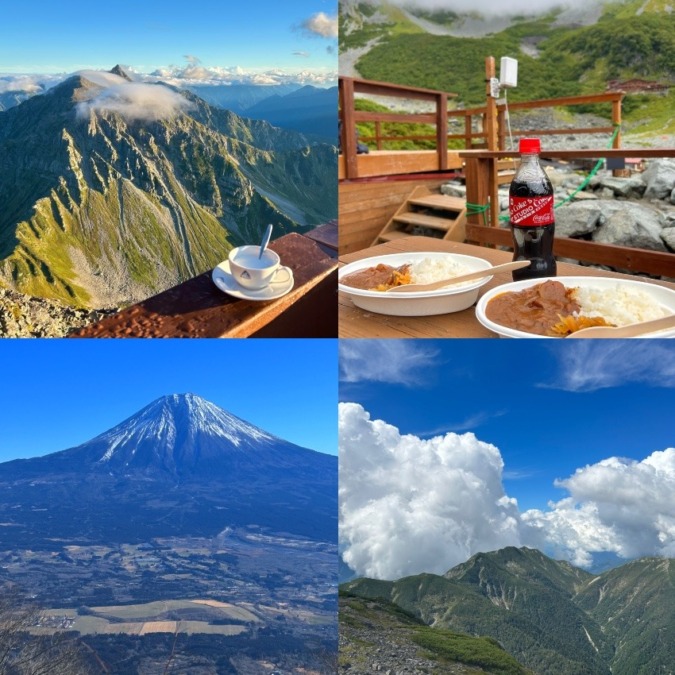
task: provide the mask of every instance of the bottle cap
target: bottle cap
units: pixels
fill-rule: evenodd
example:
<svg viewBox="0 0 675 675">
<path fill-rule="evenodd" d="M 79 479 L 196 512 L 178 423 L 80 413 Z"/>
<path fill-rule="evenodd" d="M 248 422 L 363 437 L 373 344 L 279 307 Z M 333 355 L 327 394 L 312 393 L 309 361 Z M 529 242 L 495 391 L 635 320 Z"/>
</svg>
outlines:
<svg viewBox="0 0 675 675">
<path fill-rule="evenodd" d="M 521 154 L 534 153 L 539 153 L 541 148 L 540 142 L 540 138 L 521 138 L 519 144 L 519 151 Z"/>
</svg>

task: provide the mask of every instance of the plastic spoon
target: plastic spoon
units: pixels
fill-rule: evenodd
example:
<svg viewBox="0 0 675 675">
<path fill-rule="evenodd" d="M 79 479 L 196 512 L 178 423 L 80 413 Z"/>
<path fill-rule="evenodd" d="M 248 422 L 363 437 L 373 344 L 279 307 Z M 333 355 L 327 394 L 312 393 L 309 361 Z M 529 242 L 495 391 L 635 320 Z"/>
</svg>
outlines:
<svg viewBox="0 0 675 675">
<path fill-rule="evenodd" d="M 530 265 L 530 260 L 521 260 L 502 264 L 451 278 L 426 284 L 406 284 L 390 288 L 384 292 L 391 293 L 396 292 L 401 293 L 429 291 L 445 287 L 446 286 L 492 275 L 498 272 L 505 272 L 525 267 Z"/>
<path fill-rule="evenodd" d="M 258 258 L 261 259 L 264 252 L 270 240 L 272 232 L 273 226 L 272 224 L 268 224 L 261 243 L 260 250 Z"/>
<path fill-rule="evenodd" d="M 620 327 L 604 326 L 598 326 L 586 328 L 572 333 L 565 338 L 619 338 L 636 336 L 675 327 L 675 314 L 653 320 L 628 325 Z"/>
</svg>

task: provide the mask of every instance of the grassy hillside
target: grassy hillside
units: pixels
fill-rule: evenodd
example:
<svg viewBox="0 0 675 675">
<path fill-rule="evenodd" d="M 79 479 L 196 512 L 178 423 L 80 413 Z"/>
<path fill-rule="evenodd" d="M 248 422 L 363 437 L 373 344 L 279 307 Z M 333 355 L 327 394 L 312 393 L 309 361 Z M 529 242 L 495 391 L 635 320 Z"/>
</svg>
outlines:
<svg viewBox="0 0 675 675">
<path fill-rule="evenodd" d="M 450 672 L 462 675 L 489 673 L 496 675 L 527 675 L 528 671 L 524 668 L 493 639 L 466 635 L 440 628 L 432 628 L 399 607 L 383 599 L 368 600 L 341 591 L 340 596 L 340 629 L 342 640 L 340 651 L 340 669 L 369 667 L 374 660 L 387 662 L 387 650 L 391 651 L 391 658 L 402 660 L 402 653 L 408 658 L 414 656 L 424 662 L 428 672 L 441 674 Z"/>
<path fill-rule="evenodd" d="M 485 104 L 485 56 L 493 55 L 497 60 L 504 55 L 515 58 L 519 61 L 518 87 L 508 92 L 511 102 L 604 92 L 609 80 L 639 78 L 651 81 L 675 84 L 675 14 L 668 11 L 668 3 L 662 0 L 607 3 L 599 21 L 592 25 L 579 27 L 558 25 L 556 12 L 534 19 L 515 19 L 509 28 L 481 38 L 468 38 L 424 33 L 405 17 L 399 20 L 381 2 L 378 11 L 388 19 L 379 23 L 365 20 L 360 25 L 353 13 L 342 17 L 344 36 L 342 49 L 365 44 L 377 36 L 378 42 L 355 63 L 363 78 L 442 90 L 459 94 L 457 102 L 467 107 Z M 628 95 L 624 100 L 624 120 L 636 126 L 636 132 L 668 133 L 673 130 L 672 112 L 675 99 L 672 95 Z M 428 16 L 438 24 L 452 23 L 452 13 L 445 17 L 435 14 Z M 592 112 L 610 117 L 609 105 L 595 107 Z M 372 6 L 358 5 L 359 11 L 374 12 Z"/>
</svg>

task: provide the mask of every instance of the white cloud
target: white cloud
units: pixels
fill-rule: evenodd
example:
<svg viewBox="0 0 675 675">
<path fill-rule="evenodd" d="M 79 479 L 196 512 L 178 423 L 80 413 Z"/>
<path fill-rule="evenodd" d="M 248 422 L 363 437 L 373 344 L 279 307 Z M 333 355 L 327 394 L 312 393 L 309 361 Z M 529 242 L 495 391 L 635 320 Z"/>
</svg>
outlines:
<svg viewBox="0 0 675 675">
<path fill-rule="evenodd" d="M 324 38 L 338 38 L 338 20 L 337 16 L 329 16 L 322 11 L 313 15 L 301 23 L 301 29 L 307 34 Z"/>
<path fill-rule="evenodd" d="M 619 386 L 629 383 L 642 383 L 660 387 L 675 387 L 675 351 L 670 341 L 650 340 L 601 340 L 597 341 L 571 340 L 556 344 L 556 349 L 551 350 L 551 355 L 558 360 L 558 374 L 555 382 L 547 383 L 543 386 L 571 391 L 592 391 L 600 389 Z"/>
<path fill-rule="evenodd" d="M 396 383 L 413 386 L 424 382 L 425 369 L 435 364 L 438 357 L 438 351 L 426 346 L 422 341 L 402 340 L 380 340 L 361 339 L 357 340 L 341 340 L 339 348 L 340 381 L 352 383 L 366 381 Z"/>
<path fill-rule="evenodd" d="M 190 108 L 194 104 L 179 93 L 163 85 L 134 82 L 128 82 L 123 78 L 107 73 L 99 73 L 94 81 L 104 87 L 100 90 L 95 91 L 93 97 L 88 100 L 80 102 L 77 107 L 78 115 L 86 117 L 92 111 L 108 111 L 118 113 L 130 120 L 152 120 L 165 119 L 176 115 Z"/>
<path fill-rule="evenodd" d="M 579 469 L 569 478 L 555 483 L 570 492 L 570 497 L 549 505 L 549 512 L 530 511 L 523 514 L 524 522 L 545 534 L 546 542 L 567 558 L 580 564 L 589 564 L 593 552 L 610 551 L 624 558 L 632 558 L 649 555 L 674 556 L 675 549 L 675 449 L 670 448 L 663 451 L 657 451 L 641 461 L 612 457 Z"/>
<path fill-rule="evenodd" d="M 0 75 L 0 94 L 9 92 L 13 92 L 31 94 L 38 94 L 55 85 L 63 80 L 64 75 L 8 75 Z"/>
<path fill-rule="evenodd" d="M 675 448 L 657 451 L 640 461 L 612 457 L 577 470 L 571 477 L 555 482 L 569 494 L 543 510 L 533 509 L 520 513 L 517 502 L 504 491 L 503 480 L 508 477 L 499 449 L 469 433 L 460 435 L 451 433 L 425 440 L 412 435 L 401 435 L 396 427 L 371 417 L 359 403 L 343 403 L 339 405 L 340 545 L 344 559 L 359 575 L 390 579 L 423 572 L 442 573 L 480 551 L 495 550 L 505 546 L 531 546 L 580 566 L 591 566 L 596 553 L 608 552 L 627 559 L 645 556 L 675 556 Z"/>
<path fill-rule="evenodd" d="M 527 15 L 542 14 L 551 9 L 560 7 L 571 8 L 576 8 L 599 3 L 587 0 L 541 0 L 535 4 L 528 0 L 511 0 L 506 4 L 497 3 L 493 0 L 391 0 L 394 5 L 408 7 L 412 5 L 426 9 L 434 9 L 446 11 L 454 11 L 460 13 L 478 13 L 489 16 L 496 16 L 513 15 L 523 13 Z M 382 4 L 377 1 L 370 4 Z"/>
<path fill-rule="evenodd" d="M 424 571 L 441 573 L 479 551 L 491 550 L 520 543 L 518 510 L 515 501 L 507 497 L 502 486 L 502 459 L 497 447 L 480 441 L 471 433 L 460 435 L 450 433 L 427 440 L 410 435 L 401 435 L 395 427 L 378 420 L 371 420 L 369 414 L 357 403 L 344 403 L 339 406 L 340 472 L 340 540 L 343 558 L 358 574 L 391 579 Z"/>
</svg>

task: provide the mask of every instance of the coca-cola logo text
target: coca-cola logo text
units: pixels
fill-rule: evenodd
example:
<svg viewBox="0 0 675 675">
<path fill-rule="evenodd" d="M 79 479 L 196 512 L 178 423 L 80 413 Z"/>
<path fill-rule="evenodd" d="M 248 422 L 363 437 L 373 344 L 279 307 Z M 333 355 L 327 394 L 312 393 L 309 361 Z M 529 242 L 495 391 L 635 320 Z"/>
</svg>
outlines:
<svg viewBox="0 0 675 675">
<path fill-rule="evenodd" d="M 553 203 L 554 199 L 552 195 L 540 197 L 519 197 L 511 196 L 509 200 L 510 221 L 514 224 L 521 226 L 544 226 L 554 223 Z"/>
</svg>

